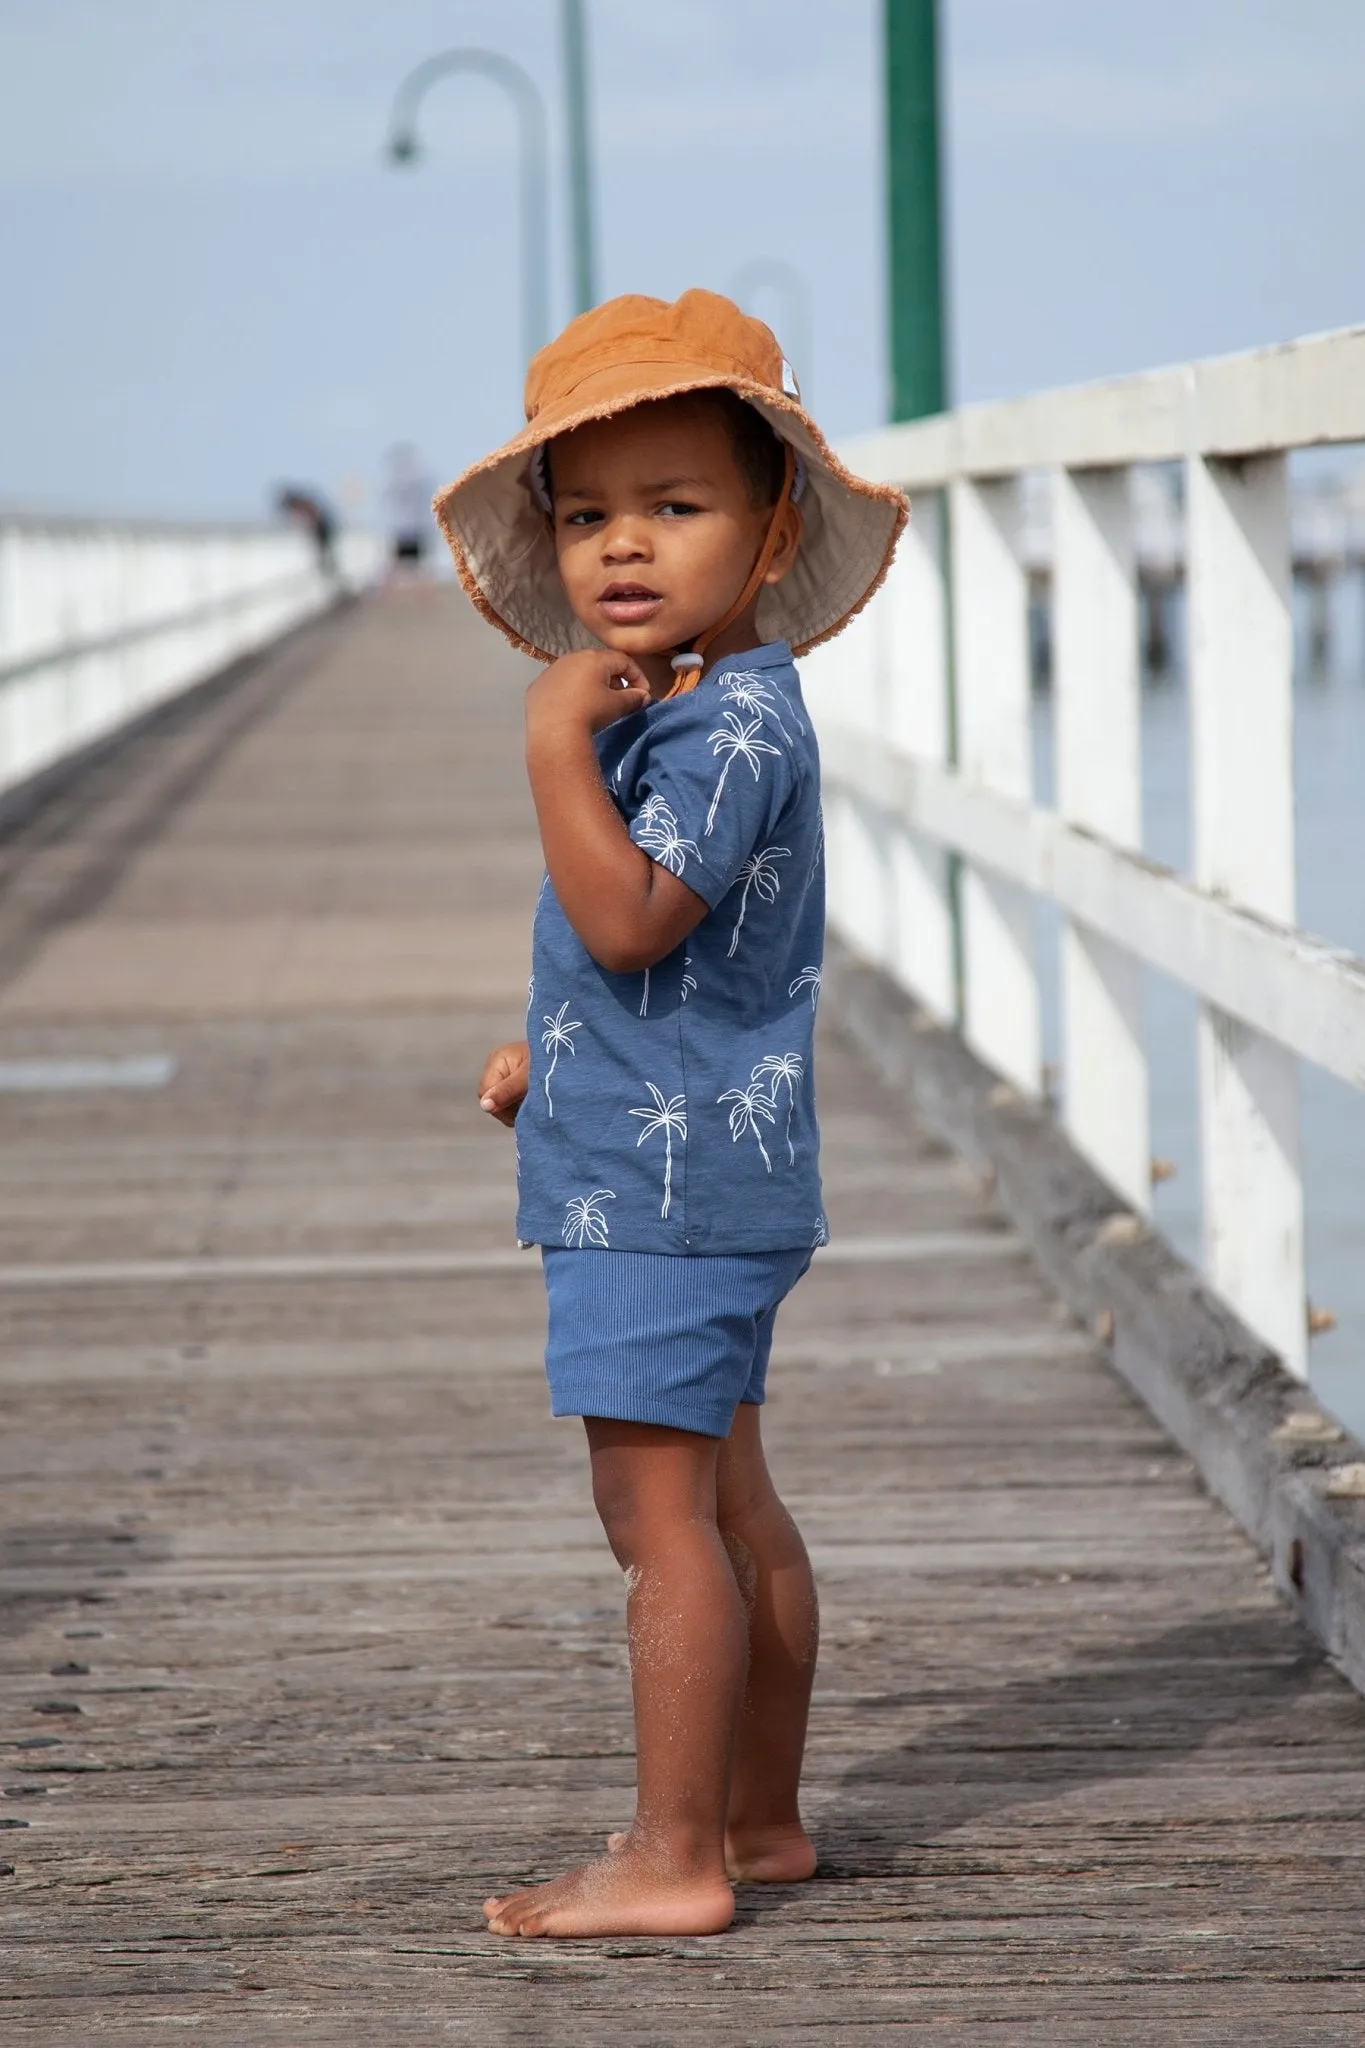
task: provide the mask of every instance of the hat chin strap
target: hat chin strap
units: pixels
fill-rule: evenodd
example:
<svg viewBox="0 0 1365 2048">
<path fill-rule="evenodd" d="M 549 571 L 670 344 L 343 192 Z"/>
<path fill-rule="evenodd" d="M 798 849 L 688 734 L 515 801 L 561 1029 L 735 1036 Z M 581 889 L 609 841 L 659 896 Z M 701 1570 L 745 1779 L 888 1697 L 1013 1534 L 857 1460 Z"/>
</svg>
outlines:
<svg viewBox="0 0 1365 2048">
<path fill-rule="evenodd" d="M 661 702 L 694 689 L 704 673 L 706 648 L 745 610 L 760 589 L 779 542 L 783 520 L 791 502 L 796 473 L 796 455 L 791 443 L 785 443 L 783 484 L 762 546 L 747 581 L 734 601 L 715 623 L 694 639 L 690 648 L 676 652 L 670 660 L 676 679 Z"/>
</svg>

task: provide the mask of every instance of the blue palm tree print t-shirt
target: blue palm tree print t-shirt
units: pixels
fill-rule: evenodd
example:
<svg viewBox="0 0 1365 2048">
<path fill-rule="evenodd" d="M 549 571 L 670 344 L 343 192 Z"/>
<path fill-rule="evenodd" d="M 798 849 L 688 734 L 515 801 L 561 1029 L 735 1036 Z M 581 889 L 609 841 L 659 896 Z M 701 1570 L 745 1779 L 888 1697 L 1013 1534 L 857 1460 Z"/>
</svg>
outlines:
<svg viewBox="0 0 1365 2048">
<path fill-rule="evenodd" d="M 825 1241 L 811 1044 L 823 954 L 824 872 L 818 753 L 790 649 L 775 643 L 722 660 L 694 690 L 624 718 L 597 737 L 603 777 L 635 843 L 706 902 L 709 911 L 678 949 L 644 973 L 612 974 L 594 961 L 569 923 L 546 876 L 536 912 L 528 1025 L 531 1083 L 516 1123 L 519 1183 L 518 1235 L 525 1243 L 685 1254 L 760 1252 L 809 1246 Z"/>
</svg>

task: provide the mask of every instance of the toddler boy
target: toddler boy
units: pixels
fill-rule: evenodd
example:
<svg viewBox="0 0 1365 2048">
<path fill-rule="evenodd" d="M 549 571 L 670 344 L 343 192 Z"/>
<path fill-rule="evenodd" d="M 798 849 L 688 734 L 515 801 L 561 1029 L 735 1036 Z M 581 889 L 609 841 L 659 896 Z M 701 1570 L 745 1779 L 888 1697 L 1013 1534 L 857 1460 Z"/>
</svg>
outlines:
<svg viewBox="0 0 1365 2048">
<path fill-rule="evenodd" d="M 554 1414 L 584 1417 L 596 1507 L 625 1578 L 637 1749 L 636 1819 L 603 1857 L 555 1881 L 486 1902 L 491 1930 L 508 1935 L 706 1934 L 730 1924 L 734 1881 L 799 1882 L 816 1866 L 797 1800 L 818 1633 L 814 1585 L 802 1541 L 767 1472 L 758 1423 L 775 1314 L 824 1236 L 811 1054 L 824 918 L 818 757 L 792 657 L 846 624 L 884 575 L 906 512 L 901 495 L 843 471 L 800 404 L 794 378 L 769 330 L 718 295 L 692 290 L 675 303 L 624 297 L 579 318 L 531 364 L 525 431 L 439 496 L 436 507 L 472 600 L 515 644 L 550 664 L 527 691 L 526 758 L 547 867 L 534 927 L 531 1039 L 492 1052 L 479 1085 L 484 1110 L 517 1128 L 520 1240 L 541 1245 L 549 1305 L 547 1364 Z"/>
</svg>

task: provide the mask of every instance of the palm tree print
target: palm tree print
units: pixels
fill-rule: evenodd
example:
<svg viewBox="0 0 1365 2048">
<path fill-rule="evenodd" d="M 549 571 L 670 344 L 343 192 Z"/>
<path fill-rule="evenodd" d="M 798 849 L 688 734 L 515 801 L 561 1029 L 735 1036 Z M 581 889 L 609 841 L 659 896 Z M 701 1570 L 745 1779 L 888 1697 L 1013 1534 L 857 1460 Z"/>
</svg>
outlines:
<svg viewBox="0 0 1365 2048">
<path fill-rule="evenodd" d="M 721 693 L 724 700 L 737 704 L 744 711 L 770 717 L 789 744 L 791 736 L 784 725 L 773 701 L 776 694 L 800 729 L 804 730 L 785 695 L 767 683 L 755 672 L 736 672 L 725 679 Z"/>
<path fill-rule="evenodd" d="M 679 877 L 683 876 L 688 853 L 700 859 L 700 850 L 697 843 L 679 833 L 676 820 L 670 817 L 655 824 L 638 829 L 636 843 L 670 872 Z"/>
<path fill-rule="evenodd" d="M 746 722 L 732 709 L 723 714 L 724 724 L 708 736 L 714 756 L 725 759 L 707 815 L 704 836 L 711 835 L 720 799 L 730 769 L 736 758 L 743 758 L 751 768 L 755 781 L 759 779 L 763 755 L 780 757 L 782 750 L 761 737 L 762 719 L 761 714 Z"/>
<path fill-rule="evenodd" d="M 750 890 L 755 889 L 762 900 L 770 904 L 774 902 L 780 890 L 780 879 L 776 864 L 779 860 L 791 857 L 789 848 L 773 845 L 755 852 L 743 863 L 739 878 L 743 883 L 739 912 L 726 957 L 734 957 L 745 918 Z"/>
<path fill-rule="evenodd" d="M 554 1117 L 554 1110 L 551 1085 L 561 1051 L 567 1049 L 572 1056 L 576 1054 L 572 1034 L 582 1027 L 581 1021 L 569 1019 L 567 1015 L 569 1006 L 565 1001 L 554 1015 L 543 1015 L 542 1022 L 547 1028 L 541 1033 L 541 1042 L 544 1051 L 552 1057 L 544 1079 L 544 1089 L 550 1118 Z"/>
<path fill-rule="evenodd" d="M 587 1243 L 600 1248 L 609 1248 L 607 1217 L 601 1206 L 604 1201 L 616 1199 L 614 1191 L 607 1189 L 595 1189 L 589 1195 L 573 1197 L 567 1202 L 563 1235 L 566 1246 L 581 1249 Z"/>
<path fill-rule="evenodd" d="M 821 1248 L 829 1243 L 829 1230 L 825 1216 L 821 1215 L 816 1219 L 812 1241 L 812 1248 Z"/>
<path fill-rule="evenodd" d="M 751 1071 L 751 1079 L 756 1082 L 768 1081 L 773 1110 L 776 1110 L 779 1088 L 785 1087 L 787 1092 L 787 1107 L 784 1134 L 788 1148 L 790 1166 L 795 1164 L 795 1151 L 791 1136 L 791 1124 L 794 1106 L 795 1088 L 802 1079 L 805 1063 L 802 1054 L 791 1053 L 782 1055 L 766 1055 Z"/>
<path fill-rule="evenodd" d="M 647 1017 L 651 982 L 651 969 L 646 968 L 643 974 L 643 990 L 641 1004 L 638 1014 L 642 1018 Z"/>
<path fill-rule="evenodd" d="M 700 850 L 696 842 L 680 834 L 677 819 L 671 808 L 661 796 L 654 794 L 647 798 L 636 818 L 635 842 L 670 872 L 679 877 L 683 875 L 688 853 L 700 859 Z"/>
<path fill-rule="evenodd" d="M 732 1103 L 728 1118 L 733 1143 L 747 1131 L 751 1131 L 757 1142 L 767 1173 L 772 1173 L 772 1162 L 763 1141 L 760 1122 L 775 1124 L 775 1111 L 772 1098 L 764 1091 L 762 1081 L 752 1081 L 746 1089 L 730 1089 L 717 1098 L 719 1104 Z"/>
<path fill-rule="evenodd" d="M 691 971 L 693 961 L 691 955 L 684 955 L 681 988 L 681 1002 L 686 1003 L 690 993 L 694 993 L 698 986 L 696 978 Z"/>
<path fill-rule="evenodd" d="M 662 1131 L 665 1143 L 664 1187 L 661 1218 L 668 1218 L 671 1204 L 672 1144 L 675 1136 L 685 1142 L 687 1134 L 685 1095 L 679 1094 L 666 1100 L 660 1090 L 652 1083 L 645 1084 L 653 1100 L 653 1106 L 634 1108 L 627 1113 L 643 1120 L 637 1143 L 637 1150 L 651 1137 Z"/>
<path fill-rule="evenodd" d="M 806 965 L 788 987 L 789 997 L 795 999 L 804 989 L 809 989 L 812 1011 L 816 1009 L 822 984 L 822 969 L 817 965 Z"/>
</svg>

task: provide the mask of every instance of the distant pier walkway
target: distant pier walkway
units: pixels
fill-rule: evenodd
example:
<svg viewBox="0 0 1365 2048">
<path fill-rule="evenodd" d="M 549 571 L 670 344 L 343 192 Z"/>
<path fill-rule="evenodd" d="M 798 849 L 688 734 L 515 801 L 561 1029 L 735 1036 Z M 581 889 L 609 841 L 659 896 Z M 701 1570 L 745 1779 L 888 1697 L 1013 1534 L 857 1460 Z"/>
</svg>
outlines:
<svg viewBox="0 0 1365 2048">
<path fill-rule="evenodd" d="M 630 1722 L 619 1579 L 589 1509 L 581 1431 L 547 1418 L 537 1262 L 511 1251 L 512 1141 L 476 1109 L 472 1083 L 487 1045 L 520 1029 L 538 856 L 519 763 L 520 668 L 449 592 L 378 599 L 322 622 L 91 768 L 0 844 L 0 2039 L 75 2047 L 185 2037 L 229 2048 L 353 2044 L 983 2043 L 1019 2048 L 1351 2043 L 1365 2038 L 1365 1709 L 1280 1605 L 1254 1552 L 1049 1293 L 974 1181 L 830 1035 L 820 1076 L 833 1246 L 795 1296 L 781 1328 L 768 1413 L 773 1459 L 814 1550 L 825 1611 L 807 1801 L 823 1864 L 809 1887 L 744 1891 L 734 1930 L 711 1941 L 510 1944 L 481 1931 L 485 1892 L 579 1859 L 631 1812 Z"/>
</svg>

